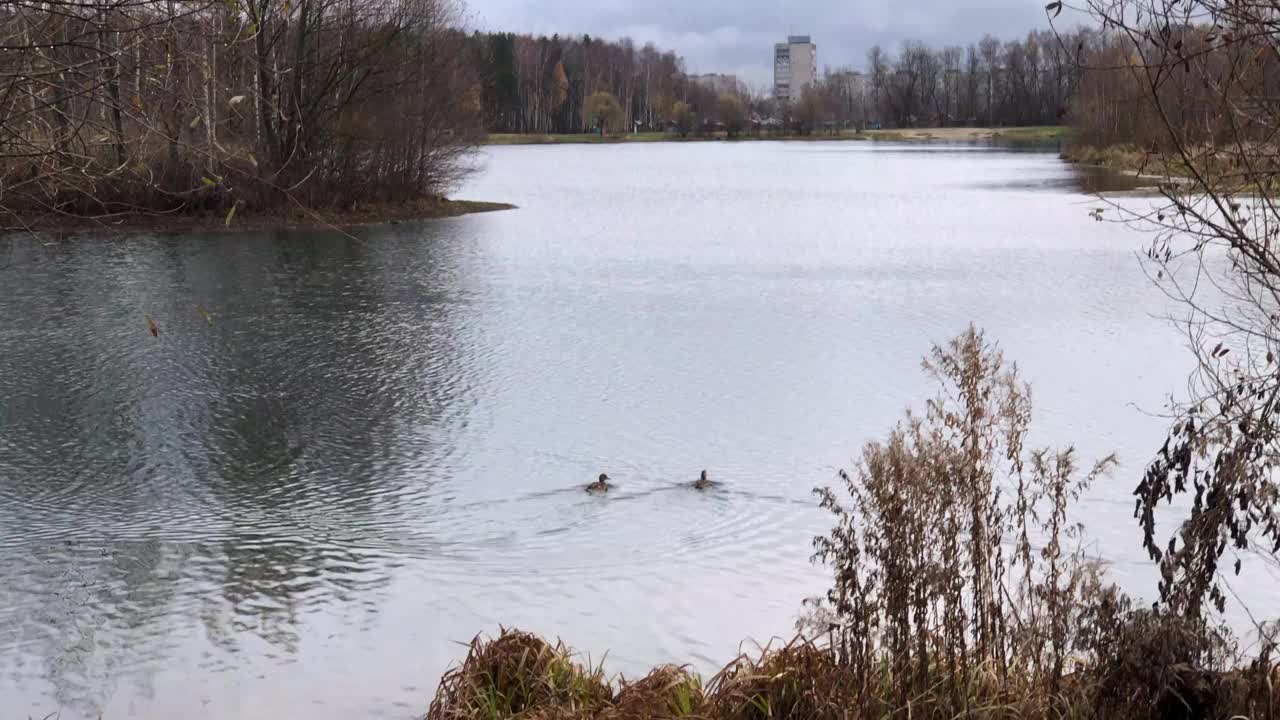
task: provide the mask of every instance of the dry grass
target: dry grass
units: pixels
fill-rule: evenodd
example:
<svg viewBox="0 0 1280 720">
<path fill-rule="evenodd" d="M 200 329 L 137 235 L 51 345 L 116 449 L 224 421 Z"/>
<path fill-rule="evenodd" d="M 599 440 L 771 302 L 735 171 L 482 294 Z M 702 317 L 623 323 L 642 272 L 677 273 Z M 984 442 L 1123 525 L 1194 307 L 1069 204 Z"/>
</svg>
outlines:
<svg viewBox="0 0 1280 720">
<path fill-rule="evenodd" d="M 764 647 L 757 658 L 743 654 L 714 677 L 710 684 L 709 717 L 726 720 L 765 720 L 769 718 L 843 718 L 848 710 L 854 708 L 857 694 L 851 684 L 853 676 L 839 667 L 833 654 L 810 641 L 799 638 L 779 648 Z"/>
<path fill-rule="evenodd" d="M 880 720 L 890 718 L 968 718 L 1062 720 L 1073 718 L 1129 718 L 1153 720 L 1191 720 L 1201 718 L 1272 720 L 1280 716 L 1280 673 L 1267 653 L 1236 670 L 1208 669 L 1202 651 L 1221 651 L 1220 636 L 1180 619 L 1128 610 L 1113 617 L 1117 623 L 1103 639 L 1103 653 L 1067 676 L 1052 694 L 1027 673 L 1004 673 L 992 663 L 955 676 L 939 663 L 931 668 L 923 689 L 902 700 L 897 696 L 903 680 L 888 657 L 879 658 L 873 671 L 865 676 L 840 662 L 831 647 L 803 638 L 740 655 L 706 683 L 684 666 L 662 665 L 636 681 L 606 679 L 602 666 L 576 663 L 574 651 L 523 632 L 504 629 L 497 639 L 475 638 L 465 661 L 443 677 L 425 720 L 680 720 Z"/>
<path fill-rule="evenodd" d="M 656 668 L 647 675 L 634 682 L 619 679 L 620 688 L 614 704 L 602 713 L 603 718 L 639 718 L 643 719 L 704 717 L 707 701 L 701 678 L 684 666 L 664 665 Z"/>
</svg>

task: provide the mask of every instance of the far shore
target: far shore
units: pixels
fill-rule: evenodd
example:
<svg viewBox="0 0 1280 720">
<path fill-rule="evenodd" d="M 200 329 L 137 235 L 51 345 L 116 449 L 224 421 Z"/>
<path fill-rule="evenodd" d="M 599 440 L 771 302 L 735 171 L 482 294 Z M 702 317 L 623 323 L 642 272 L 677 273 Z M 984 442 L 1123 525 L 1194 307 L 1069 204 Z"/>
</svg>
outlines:
<svg viewBox="0 0 1280 720">
<path fill-rule="evenodd" d="M 818 131 L 806 134 L 758 134 L 746 132 L 730 137 L 723 131 L 705 135 L 648 132 L 607 135 L 592 133 L 554 134 L 524 133 L 496 133 L 488 135 L 484 143 L 488 145 L 593 144 L 643 143 L 654 142 L 761 141 L 887 141 L 914 142 L 918 141 L 1044 143 L 1068 139 L 1069 129 L 1063 126 L 995 127 L 908 128 L 854 131 L 844 130 L 836 132 Z"/>
<path fill-rule="evenodd" d="M 1113 144 L 1104 146 L 1080 145 L 1068 145 L 1059 156 L 1067 163 L 1103 168 L 1118 173 L 1152 181 L 1155 185 L 1191 187 L 1197 182 L 1189 168 L 1159 152 L 1143 150 L 1130 144 Z M 1205 162 L 1198 170 L 1209 174 L 1207 181 L 1220 185 L 1219 190 L 1229 189 L 1235 192 L 1257 192 L 1259 187 L 1236 182 L 1233 169 L 1225 164 Z"/>
<path fill-rule="evenodd" d="M 164 235 L 306 229 L 341 229 L 382 225 L 393 225 L 513 209 L 517 206 L 504 203 L 446 199 L 429 199 L 413 202 L 371 204 L 348 210 L 284 208 L 260 212 L 240 212 L 228 219 L 224 214 L 197 214 L 181 212 L 145 212 L 100 216 L 87 216 L 48 214 L 33 218 L 24 218 L 24 224 L 15 223 L 12 216 L 1 219 L 0 233 L 42 233 L 60 235 L 147 233 Z"/>
</svg>

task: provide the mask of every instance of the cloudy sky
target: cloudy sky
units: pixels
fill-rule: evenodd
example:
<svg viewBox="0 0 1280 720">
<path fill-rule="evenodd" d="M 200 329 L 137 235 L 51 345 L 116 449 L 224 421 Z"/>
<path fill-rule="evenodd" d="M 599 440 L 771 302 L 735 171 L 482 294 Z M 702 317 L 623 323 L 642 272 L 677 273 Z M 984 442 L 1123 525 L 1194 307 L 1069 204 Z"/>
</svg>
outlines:
<svg viewBox="0 0 1280 720">
<path fill-rule="evenodd" d="M 469 24 L 480 29 L 550 34 L 554 33 L 589 34 L 610 38 L 630 36 L 639 44 L 650 41 L 685 57 L 690 73 L 731 72 L 751 84 L 762 85 L 771 82 L 772 45 L 790 34 L 809 34 L 818 45 L 818 67 L 848 65 L 862 68 L 868 48 L 878 43 L 890 49 L 905 39 L 920 39 L 932 45 L 975 43 L 986 31 L 1005 39 L 1021 36 L 1029 30 L 1047 27 L 1043 0 L 466 0 Z"/>
</svg>

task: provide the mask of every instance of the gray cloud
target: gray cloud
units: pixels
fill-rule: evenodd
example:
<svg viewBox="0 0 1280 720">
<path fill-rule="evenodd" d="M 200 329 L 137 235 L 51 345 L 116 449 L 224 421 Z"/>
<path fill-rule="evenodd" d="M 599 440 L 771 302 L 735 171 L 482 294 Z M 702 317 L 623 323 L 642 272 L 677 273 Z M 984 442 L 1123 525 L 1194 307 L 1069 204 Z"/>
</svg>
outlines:
<svg viewBox="0 0 1280 720">
<path fill-rule="evenodd" d="M 750 83 L 761 86 L 771 82 L 772 45 L 790 34 L 810 34 L 818 47 L 819 67 L 844 65 L 863 66 L 867 49 L 876 44 L 895 49 L 902 40 L 917 39 L 938 46 L 950 44 L 967 45 L 989 32 L 1004 40 L 1022 36 L 1029 30 L 1047 28 L 1043 0 L 795 0 L 787 3 L 780 0 L 639 0 L 467 0 L 471 24 L 482 29 L 538 33 L 589 34 L 610 38 L 629 36 L 639 43 L 650 42 L 683 55 L 691 72 L 734 72 Z"/>
</svg>

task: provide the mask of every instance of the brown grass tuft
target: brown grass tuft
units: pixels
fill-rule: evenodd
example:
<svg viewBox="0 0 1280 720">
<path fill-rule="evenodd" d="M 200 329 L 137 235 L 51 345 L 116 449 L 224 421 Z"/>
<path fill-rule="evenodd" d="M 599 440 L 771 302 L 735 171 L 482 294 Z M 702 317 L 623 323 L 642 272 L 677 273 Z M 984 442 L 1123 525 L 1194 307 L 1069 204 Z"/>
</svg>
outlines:
<svg viewBox="0 0 1280 720">
<path fill-rule="evenodd" d="M 621 687 L 614 705 L 601 715 L 606 718 L 653 720 L 661 718 L 687 718 L 704 716 L 706 701 L 701 679 L 684 666 L 664 665 L 652 670 L 649 674 L 634 682 L 620 681 Z"/>
<path fill-rule="evenodd" d="M 766 718 L 801 718 L 817 720 L 828 718 L 844 718 L 855 705 L 856 694 L 850 684 L 853 675 L 839 668 L 832 653 L 805 639 L 799 638 L 777 649 L 765 647 L 758 658 L 743 654 L 711 680 L 709 703 L 711 717 L 726 720 L 762 720 Z"/>
<path fill-rule="evenodd" d="M 589 717 L 613 701 L 613 690 L 605 680 L 601 668 L 588 668 L 574 661 L 574 656 L 561 642 L 553 645 L 532 634 L 504 629 L 496 639 L 475 638 L 462 665 L 446 673 L 442 679 L 427 715 L 428 720 L 493 719 L 517 716 L 551 719 Z"/>
</svg>

